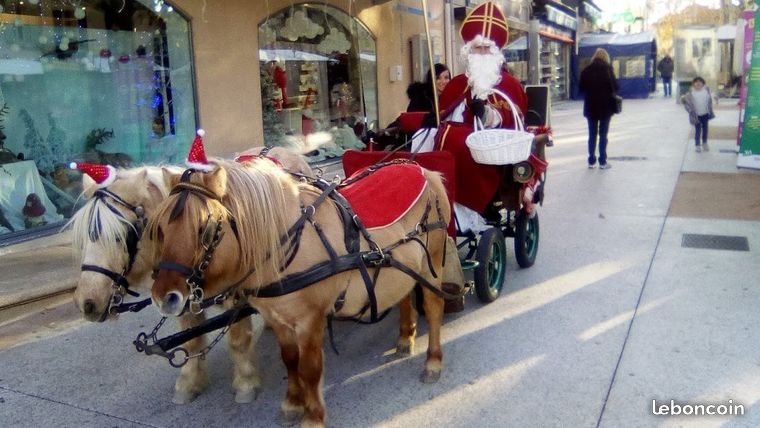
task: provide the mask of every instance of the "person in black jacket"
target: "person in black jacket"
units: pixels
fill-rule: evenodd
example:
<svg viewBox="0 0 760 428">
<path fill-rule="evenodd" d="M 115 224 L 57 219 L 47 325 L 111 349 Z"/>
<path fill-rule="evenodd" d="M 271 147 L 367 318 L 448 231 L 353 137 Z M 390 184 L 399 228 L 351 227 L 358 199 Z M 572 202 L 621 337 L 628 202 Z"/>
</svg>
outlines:
<svg viewBox="0 0 760 428">
<path fill-rule="evenodd" d="M 409 85 L 407 89 L 407 94 L 410 100 L 406 112 L 416 112 L 423 111 L 428 112 L 433 111 L 434 99 L 433 91 L 436 90 L 439 97 L 445 87 L 451 79 L 450 72 L 446 65 L 437 63 L 434 66 L 436 81 L 432 83 L 431 73 L 428 71 L 424 82 L 414 82 Z"/>
<path fill-rule="evenodd" d="M 671 97 L 672 93 L 672 79 L 674 68 L 674 63 L 671 57 L 667 53 L 657 65 L 657 70 L 660 72 L 663 83 L 664 97 Z"/>
<path fill-rule="evenodd" d="M 588 146 L 588 168 L 594 168 L 597 160 L 596 154 L 597 136 L 599 143 L 599 154 L 598 158 L 600 169 L 607 169 L 611 167 L 607 162 L 607 136 L 611 118 L 615 111 L 616 102 L 614 96 L 619 88 L 610 63 L 609 55 L 605 49 L 598 48 L 593 55 L 591 63 L 581 73 L 579 88 L 584 95 L 584 115 L 587 119 L 589 131 Z"/>
</svg>

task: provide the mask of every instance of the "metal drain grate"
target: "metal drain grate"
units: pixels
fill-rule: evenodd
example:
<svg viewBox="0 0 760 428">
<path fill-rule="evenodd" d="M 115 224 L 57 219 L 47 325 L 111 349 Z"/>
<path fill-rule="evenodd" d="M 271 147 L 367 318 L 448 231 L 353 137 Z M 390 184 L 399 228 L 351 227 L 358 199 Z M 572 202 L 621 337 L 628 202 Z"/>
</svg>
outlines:
<svg viewBox="0 0 760 428">
<path fill-rule="evenodd" d="M 741 236 L 709 235 L 697 234 L 683 234 L 681 246 L 690 248 L 711 249 L 737 251 L 749 251 L 749 245 L 747 237 Z"/>
<path fill-rule="evenodd" d="M 632 161 L 647 160 L 647 157 L 631 156 L 617 156 L 615 157 L 609 157 L 607 158 L 611 160 L 622 161 Z"/>
<path fill-rule="evenodd" d="M 722 153 L 734 154 L 738 154 L 738 152 L 737 150 L 729 149 L 719 149 L 719 152 Z"/>
</svg>

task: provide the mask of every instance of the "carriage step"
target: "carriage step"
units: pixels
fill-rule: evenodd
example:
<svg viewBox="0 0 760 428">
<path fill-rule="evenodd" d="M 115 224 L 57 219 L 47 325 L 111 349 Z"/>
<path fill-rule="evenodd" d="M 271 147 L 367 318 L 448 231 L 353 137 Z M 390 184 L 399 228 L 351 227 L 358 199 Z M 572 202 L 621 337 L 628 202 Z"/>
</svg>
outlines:
<svg viewBox="0 0 760 428">
<path fill-rule="evenodd" d="M 479 262 L 474 260 L 462 260 L 461 262 L 461 266 L 464 271 L 473 270 L 479 266 Z"/>
</svg>

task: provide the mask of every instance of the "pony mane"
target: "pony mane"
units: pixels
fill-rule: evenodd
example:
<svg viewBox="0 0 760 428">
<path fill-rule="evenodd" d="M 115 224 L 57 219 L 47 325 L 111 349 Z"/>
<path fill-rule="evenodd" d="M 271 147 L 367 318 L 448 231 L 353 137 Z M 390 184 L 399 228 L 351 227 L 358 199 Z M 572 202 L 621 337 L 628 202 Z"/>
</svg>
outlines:
<svg viewBox="0 0 760 428">
<path fill-rule="evenodd" d="M 120 217 L 109 208 L 106 201 L 99 198 L 91 198 L 82 208 L 78 210 L 66 224 L 63 229 L 71 229 L 73 245 L 80 259 L 88 243 L 99 242 L 102 251 L 109 260 L 119 260 L 127 255 L 127 240 L 128 228 L 134 228 L 130 220 Z M 133 168 L 118 170 L 116 180 L 111 186 L 121 182 L 133 182 L 129 189 L 137 194 L 139 200 L 147 197 L 148 188 L 151 183 L 159 190 L 164 198 L 168 196 L 169 190 L 163 179 L 162 167 L 142 166 Z M 134 200 L 134 194 L 118 194 L 126 200 Z M 118 203 L 107 202 L 121 211 L 123 208 Z M 95 193 L 92 185 L 85 193 Z M 172 170 L 180 170 L 175 167 L 166 167 Z M 145 177 L 141 176 L 145 171 Z"/>
<path fill-rule="evenodd" d="M 265 272 L 279 278 L 279 269 L 283 256 L 283 249 L 279 239 L 287 233 L 289 225 L 284 214 L 288 207 L 288 191 L 297 196 L 297 182 L 281 169 L 268 160 L 255 160 L 240 164 L 228 160 L 213 159 L 212 163 L 225 170 L 227 177 L 226 192 L 221 202 L 207 198 L 187 197 L 181 215 L 177 219 L 190 224 L 193 231 L 203 227 L 207 213 L 229 222 L 234 219 L 238 231 L 239 265 L 245 271 L 253 267 L 259 272 Z M 169 196 L 149 222 L 147 231 L 152 240 L 156 241 L 158 226 L 168 223 L 172 212 L 180 201 L 180 194 Z M 202 185 L 201 173 L 190 175 L 190 183 Z M 195 248 L 200 248 L 200 235 L 194 233 Z M 195 255 L 194 263 L 198 263 L 199 251 Z M 159 258 L 161 254 L 154 254 L 154 259 Z M 156 244 L 154 251 L 161 251 Z"/>
</svg>

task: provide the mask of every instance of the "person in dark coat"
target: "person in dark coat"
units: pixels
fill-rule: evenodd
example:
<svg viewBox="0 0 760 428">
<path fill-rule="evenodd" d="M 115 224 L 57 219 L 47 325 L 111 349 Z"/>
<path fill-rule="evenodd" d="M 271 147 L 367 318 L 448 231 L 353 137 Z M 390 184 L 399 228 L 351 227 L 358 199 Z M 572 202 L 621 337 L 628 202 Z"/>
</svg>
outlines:
<svg viewBox="0 0 760 428">
<path fill-rule="evenodd" d="M 595 52 L 592 58 L 592 62 L 581 72 L 579 88 L 584 95 L 584 115 L 587 119 L 589 131 L 588 144 L 588 168 L 594 168 L 597 160 L 596 151 L 598 137 L 599 154 L 598 158 L 600 169 L 607 169 L 611 167 L 607 162 L 607 136 L 611 118 L 615 111 L 616 102 L 614 97 L 618 89 L 618 84 L 611 66 L 609 56 L 606 50 L 599 48 Z"/>
<path fill-rule="evenodd" d="M 671 97 L 672 93 L 672 80 L 674 64 L 672 59 L 667 53 L 663 59 L 657 64 L 657 69 L 660 73 L 663 82 L 664 96 L 667 97 Z"/>
<path fill-rule="evenodd" d="M 413 82 L 407 89 L 407 94 L 410 100 L 406 112 L 428 112 L 433 111 L 434 99 L 433 91 L 435 90 L 439 97 L 445 87 L 451 79 L 450 72 L 446 65 L 437 63 L 434 66 L 436 81 L 432 83 L 431 73 L 428 71 L 424 82 Z"/>
</svg>

